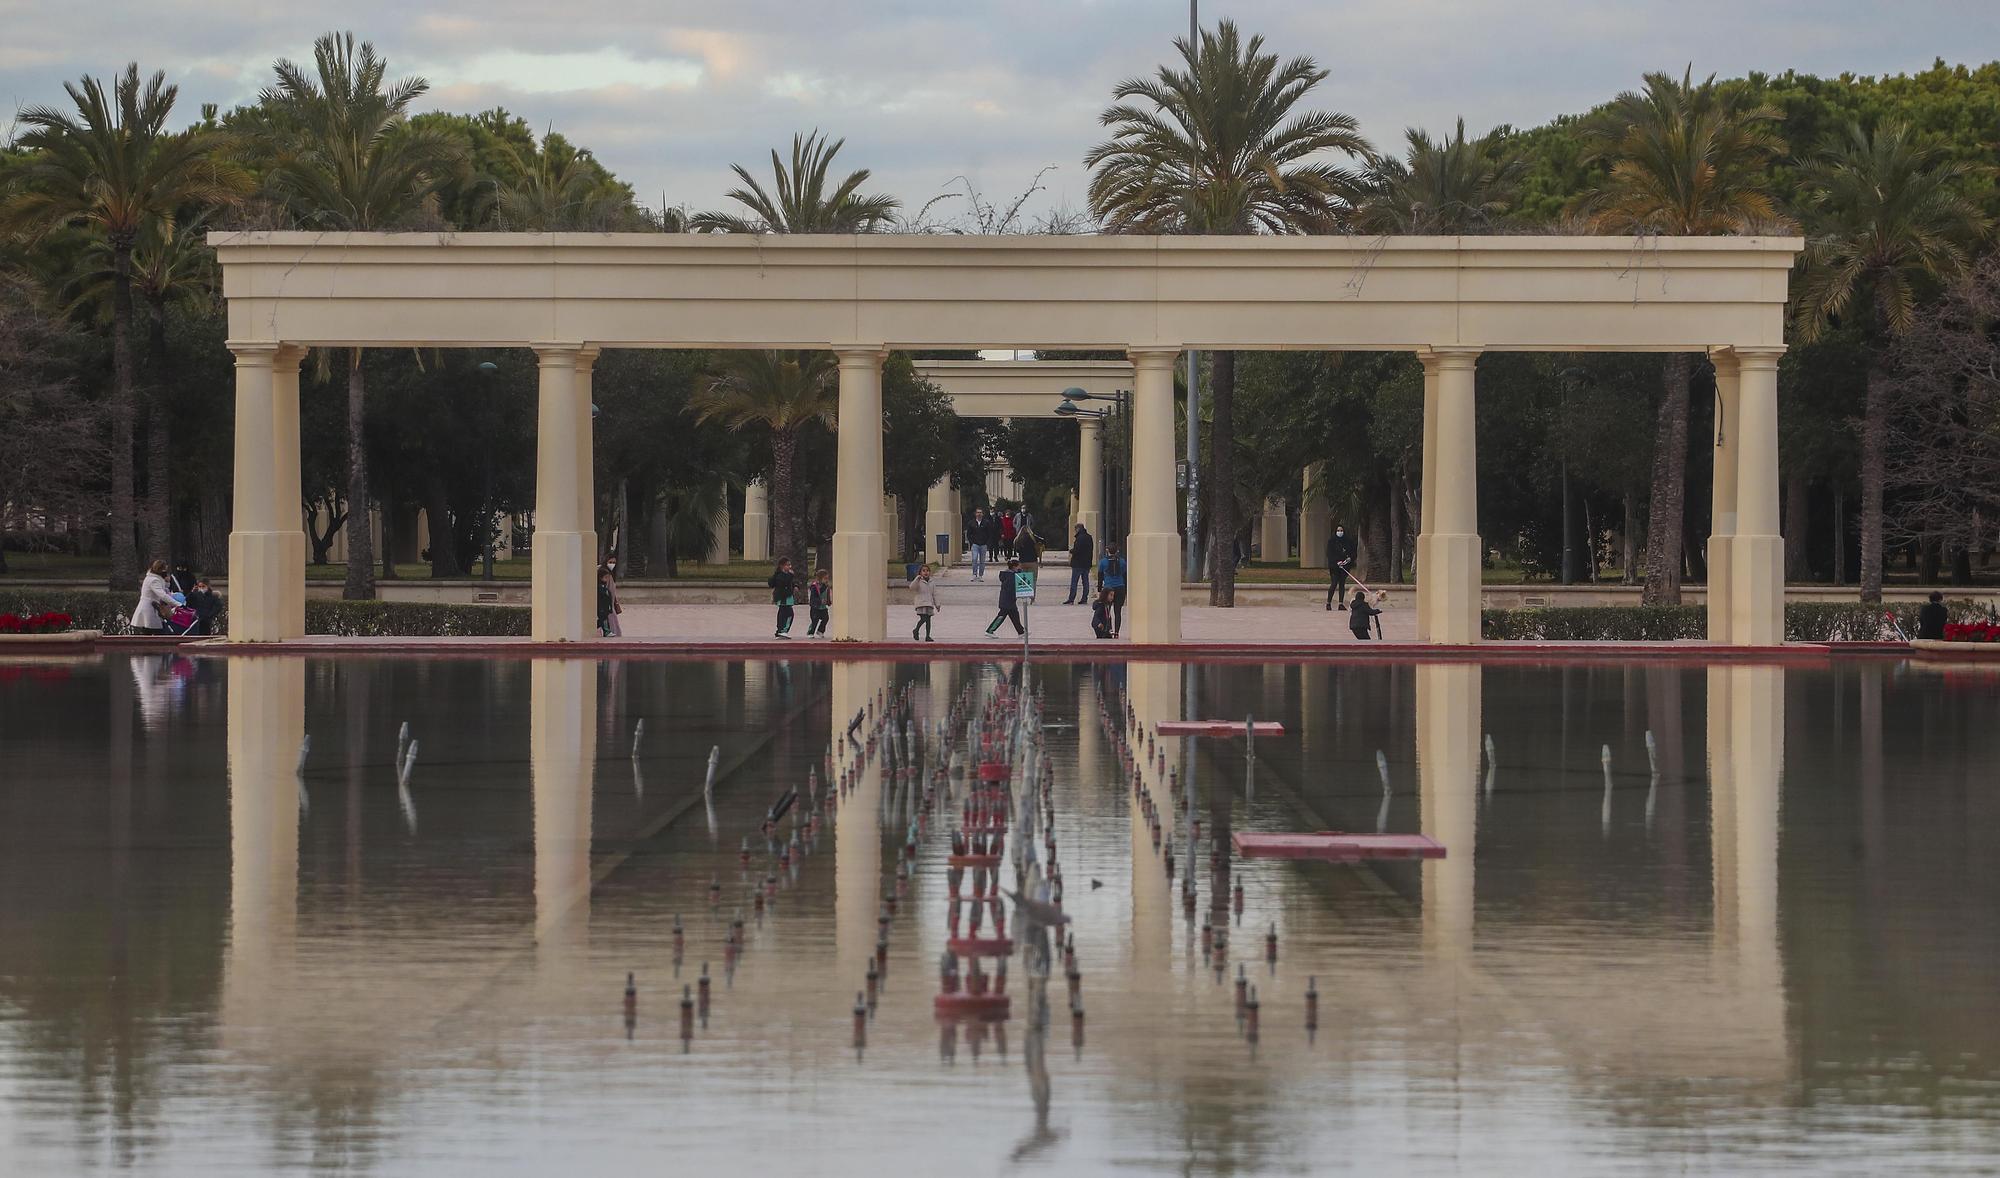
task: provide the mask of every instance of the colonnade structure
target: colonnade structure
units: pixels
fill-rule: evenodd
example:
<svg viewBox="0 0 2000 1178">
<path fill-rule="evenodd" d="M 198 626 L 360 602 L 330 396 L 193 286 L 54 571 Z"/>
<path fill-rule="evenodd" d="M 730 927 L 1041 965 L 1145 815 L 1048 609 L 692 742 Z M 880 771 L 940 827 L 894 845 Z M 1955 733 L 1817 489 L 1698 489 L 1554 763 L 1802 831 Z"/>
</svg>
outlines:
<svg viewBox="0 0 2000 1178">
<path fill-rule="evenodd" d="M 833 636 L 880 641 L 886 629 L 881 363 L 887 351 L 1000 348 L 1123 349 L 1132 362 L 1128 633 L 1136 643 L 1178 642 L 1181 539 L 1176 522 L 1174 364 L 1183 350 L 1406 350 L 1423 357 L 1425 393 L 1417 632 L 1434 644 L 1478 640 L 1482 552 L 1476 512 L 1475 367 L 1483 350 L 1703 352 L 1715 357 L 1723 419 L 1714 486 L 1709 638 L 1746 646 L 1781 641 L 1783 588 L 1778 506 L 1776 372 L 1797 238 L 1000 236 L 320 233 L 216 232 L 237 373 L 234 530 L 230 538 L 231 640 L 270 642 L 303 635 L 304 538 L 299 525 L 298 361 L 305 347 L 533 347 L 541 363 L 531 635 L 541 641 L 583 640 L 593 634 L 590 368 L 603 347 L 831 348 L 839 365 Z"/>
</svg>

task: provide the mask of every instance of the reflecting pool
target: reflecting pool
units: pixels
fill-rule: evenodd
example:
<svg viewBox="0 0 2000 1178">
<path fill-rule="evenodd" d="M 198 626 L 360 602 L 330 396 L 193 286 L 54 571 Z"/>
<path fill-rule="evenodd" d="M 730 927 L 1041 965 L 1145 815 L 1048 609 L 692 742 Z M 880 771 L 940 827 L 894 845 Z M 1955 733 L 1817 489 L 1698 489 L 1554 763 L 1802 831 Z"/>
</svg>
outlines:
<svg viewBox="0 0 2000 1178">
<path fill-rule="evenodd" d="M 0 1172 L 697 1173 L 1158 1173 L 1990 1173 L 2000 1166 L 2000 676 L 1873 658 L 1783 664 L 993 664 L 148 657 L 0 663 Z M 949 837 L 966 783 L 924 824 L 898 881 L 921 783 L 870 757 L 814 833 L 810 781 L 838 793 L 852 718 L 906 697 L 922 763 L 951 704 L 1023 684 L 1040 694 L 1053 776 L 1050 806 L 1086 1019 L 1072 1022 L 1058 969 L 1054 1023 L 940 1024 L 932 1009 L 947 935 Z M 1232 831 L 1426 832 L 1449 849 L 1443 860 L 1351 864 L 1242 860 L 1226 853 Z M 1138 730 L 1178 717 L 1279 719 L 1283 737 L 1140 741 L 1137 790 L 1116 756 L 1127 705 Z M 858 1036 L 853 1006 L 886 927 L 886 964 Z M 712 996 L 683 1038 L 680 999 L 707 967 Z M 759 825 L 791 788 L 805 794 L 766 842 Z M 1237 1000 L 1238 968 L 1259 999 L 1254 1024 Z M 799 857 L 773 859 L 799 816 Z"/>
</svg>

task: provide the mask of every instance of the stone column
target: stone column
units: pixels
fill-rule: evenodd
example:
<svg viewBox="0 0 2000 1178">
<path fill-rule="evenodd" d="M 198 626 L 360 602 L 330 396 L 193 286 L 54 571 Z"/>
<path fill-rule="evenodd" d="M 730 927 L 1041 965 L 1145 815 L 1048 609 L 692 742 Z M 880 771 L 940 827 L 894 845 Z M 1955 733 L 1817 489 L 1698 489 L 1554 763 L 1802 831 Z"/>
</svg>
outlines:
<svg viewBox="0 0 2000 1178">
<path fill-rule="evenodd" d="M 943 566 L 950 564 L 962 547 L 958 538 L 959 526 L 953 507 L 953 492 L 948 474 L 939 479 L 928 492 L 923 538 L 928 558 L 934 565 Z"/>
<path fill-rule="evenodd" d="M 234 516 L 229 541 L 229 640 L 238 642 L 275 641 L 303 635 L 305 542 L 302 528 L 298 422 L 298 349 L 275 343 L 231 341 L 236 364 L 236 403 L 234 429 Z"/>
<path fill-rule="evenodd" d="M 1260 524 L 1259 538 L 1261 550 L 1261 559 L 1267 562 L 1281 562 L 1289 558 L 1288 517 L 1284 500 L 1279 497 L 1268 497 L 1265 502 Z"/>
<path fill-rule="evenodd" d="M 574 471 L 579 518 L 589 541 L 582 548 L 582 563 L 578 571 L 583 603 L 585 635 L 595 637 L 596 571 L 601 562 L 595 529 L 594 438 L 593 373 L 599 349 L 590 345 L 578 349 L 575 374 L 575 393 L 570 405 L 575 424 L 576 465 Z"/>
<path fill-rule="evenodd" d="M 902 557 L 904 548 L 899 501 L 895 495 L 885 495 L 882 500 L 882 516 L 880 528 L 884 538 L 884 560 Z"/>
<path fill-rule="evenodd" d="M 1731 571 L 1737 519 L 1739 370 L 1735 352 L 1718 349 L 1711 354 L 1716 380 L 1716 417 L 1712 480 L 1712 528 L 1706 552 L 1707 579 L 1706 594 L 1707 636 L 1710 642 L 1730 642 L 1733 599 Z"/>
<path fill-rule="evenodd" d="M 1423 377 L 1422 444 L 1419 499 L 1420 533 L 1426 530 L 1435 496 L 1437 461 L 1436 445 L 1439 368 L 1437 354 L 1426 351 L 1419 354 Z M 1419 641 L 1430 641 L 1430 588 L 1433 580 L 1427 576 L 1424 547 L 1420 537 L 1415 550 L 1415 568 L 1416 628 Z"/>
<path fill-rule="evenodd" d="M 878 641 L 884 637 L 886 622 L 886 539 L 880 530 L 883 465 L 881 374 L 883 354 L 881 347 L 846 347 L 836 349 L 839 367 L 839 421 L 837 458 L 835 532 L 832 543 L 834 601 L 831 624 L 834 639 Z"/>
<path fill-rule="evenodd" d="M 293 988 L 292 971 L 296 946 L 300 805 L 297 757 L 305 732 L 305 660 L 288 657 L 240 657 L 227 660 L 227 774 L 229 801 L 230 887 L 229 935 L 224 953 L 220 1002 L 221 1039 L 225 1046 L 268 1044 L 268 1034 L 280 1024 L 279 1012 Z"/>
<path fill-rule="evenodd" d="M 1482 724 L 1482 668 L 1475 664 L 1421 664 L 1415 667 L 1418 771 L 1421 831 L 1446 846 L 1446 858 L 1422 862 L 1422 903 L 1424 938 L 1427 950 L 1447 965 L 1469 961 L 1474 927 L 1476 837 Z"/>
<path fill-rule="evenodd" d="M 769 492 L 767 484 L 761 480 L 749 483 L 745 490 L 745 505 L 743 519 L 743 544 L 744 560 L 754 562 L 768 562 L 771 558 L 771 521 L 769 513 Z"/>
<path fill-rule="evenodd" d="M 1101 418 L 1078 417 L 1079 435 L 1078 505 L 1074 521 L 1085 527 L 1101 547 L 1103 540 L 1104 487 L 1103 480 L 1103 423 Z"/>
<path fill-rule="evenodd" d="M 1434 406 L 1427 410 L 1425 450 L 1434 459 L 1426 465 L 1422 529 L 1417 541 L 1420 633 L 1432 643 L 1461 644 L 1478 642 L 1481 586 L 1481 545 L 1477 522 L 1477 481 L 1474 396 L 1477 349 L 1434 349 L 1436 376 L 1432 382 L 1427 365 L 1427 386 L 1435 385 Z"/>
<path fill-rule="evenodd" d="M 1710 670 L 1711 820 L 1714 868 L 1714 952 L 1718 979 L 1734 979 L 1734 1007 L 1739 1013 L 1731 1030 L 1732 1053 L 1770 1063 L 1769 1074 L 1785 1075 L 1787 1043 L 1782 957 L 1779 940 L 1779 835 L 1785 752 L 1786 671 L 1778 666 L 1734 666 Z M 1727 716 L 1725 727 L 1718 733 L 1716 719 Z M 1727 684 L 1716 699 L 1718 680 Z"/>
<path fill-rule="evenodd" d="M 1125 625 L 1133 643 L 1168 644 L 1180 641 L 1181 538 L 1176 527 L 1174 368 L 1178 353 L 1174 350 L 1133 348 L 1129 351 L 1136 370 L 1132 401 L 1132 480 L 1131 531 L 1124 544 L 1128 570 Z"/>
<path fill-rule="evenodd" d="M 1777 364 L 1783 348 L 1735 348 L 1738 368 L 1736 526 L 1729 572 L 1732 604 L 1728 641 L 1738 645 L 1772 645 L 1784 641 L 1783 543 L 1780 531 L 1777 392 Z"/>
<path fill-rule="evenodd" d="M 1316 463 L 1304 469 L 1300 515 L 1300 568 L 1305 569 L 1326 568 L 1326 544 L 1331 532 L 1328 504 L 1326 498 L 1324 463 Z"/>
<path fill-rule="evenodd" d="M 590 637 L 594 630 L 595 595 L 591 580 L 596 558 L 596 538 L 587 490 L 590 478 L 586 457 L 589 452 L 589 405 L 586 380 L 579 380 L 582 348 L 575 344 L 534 344 L 540 365 L 537 442 L 536 525 L 532 554 L 531 589 L 531 636 L 538 641 L 576 641 Z"/>
<path fill-rule="evenodd" d="M 832 837 L 834 857 L 834 977 L 858 988 L 867 966 L 874 953 L 885 882 L 881 807 L 885 782 L 880 752 L 863 766 L 856 766 L 857 750 L 847 740 L 848 725 L 858 711 L 863 711 L 888 687 L 891 669 L 888 663 L 835 661 L 830 669 L 830 705 L 835 765 L 826 787 L 837 792 L 842 769 L 859 768 L 847 794 L 839 799 Z M 854 737 L 865 744 L 869 729 L 865 721 Z"/>
</svg>

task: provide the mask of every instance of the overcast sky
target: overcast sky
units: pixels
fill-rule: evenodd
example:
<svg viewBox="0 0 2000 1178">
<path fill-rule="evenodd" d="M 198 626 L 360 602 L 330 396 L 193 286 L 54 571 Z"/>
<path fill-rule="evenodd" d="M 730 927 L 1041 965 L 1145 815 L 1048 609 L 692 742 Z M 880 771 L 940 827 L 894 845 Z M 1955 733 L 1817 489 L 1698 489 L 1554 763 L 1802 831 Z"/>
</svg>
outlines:
<svg viewBox="0 0 2000 1178">
<path fill-rule="evenodd" d="M 429 105 L 469 112 L 501 104 L 541 129 L 551 126 L 592 149 L 647 202 L 717 207 L 733 162 L 757 162 L 795 131 L 819 127 L 848 141 L 839 163 L 873 168 L 875 184 L 914 208 L 963 177 L 1002 204 L 1052 164 L 1036 206 L 1083 206 L 1086 177 L 1079 159 L 1100 134 L 1095 119 L 1118 80 L 1156 68 L 1188 26 L 1181 0 L 712 0 L 557 0 L 543 3 L 351 0 L 340 7 L 292 3 L 0 0 L 0 111 L 60 100 L 63 80 L 116 71 L 129 61 L 168 71 L 190 120 L 204 101 L 228 106 L 253 99 L 276 57 L 309 58 L 312 37 L 337 25 L 377 43 L 396 77 L 419 72 L 432 82 Z M 1739 74 L 1748 70 L 1879 73 L 1922 69 L 1937 57 L 1968 64 L 2000 58 L 2000 4 L 1992 0 L 1430 0 L 1205 0 L 1202 20 L 1230 16 L 1284 54 L 1308 54 L 1333 71 L 1317 102 L 1355 115 L 1375 143 L 1395 143 L 1406 125 L 1442 127 L 1461 114 L 1475 133 L 1501 121 L 1526 126 L 1600 102 L 1653 68 Z"/>
</svg>

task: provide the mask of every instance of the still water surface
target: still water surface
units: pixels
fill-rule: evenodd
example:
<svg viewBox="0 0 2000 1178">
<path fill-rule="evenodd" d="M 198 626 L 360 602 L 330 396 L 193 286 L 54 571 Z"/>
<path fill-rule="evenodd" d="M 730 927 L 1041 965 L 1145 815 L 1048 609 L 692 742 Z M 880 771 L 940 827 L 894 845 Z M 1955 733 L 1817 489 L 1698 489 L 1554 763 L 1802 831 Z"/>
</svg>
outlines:
<svg viewBox="0 0 2000 1178">
<path fill-rule="evenodd" d="M 891 925 L 887 975 L 858 1051 L 852 1015 L 905 832 L 897 781 L 873 766 L 758 918 L 747 890 L 774 868 L 760 839 L 744 872 L 738 848 L 782 789 L 802 785 L 857 706 L 910 684 L 919 721 L 1020 671 L 997 665 L 144 658 L 0 666 L 0 1172 L 511 1174 L 653 1172 L 925 1173 L 1991 1173 L 2000 1163 L 2000 866 L 2000 679 L 1883 660 L 1817 666 L 1034 666 L 1056 767 L 1053 808 L 1087 1020 L 1079 1037 L 1059 1008 L 1044 1054 L 1030 1051 L 1021 1014 L 992 1032 L 941 1029 L 932 1012 L 946 911 L 942 824 L 927 827 Z M 1235 741 L 1170 742 L 1171 775 L 1197 783 L 1196 914 L 1187 917 L 1119 772 L 1099 706 L 1130 700 L 1142 723 L 1183 716 L 1280 718 L 1288 735 L 1258 741 L 1254 767 Z M 1430 832 L 1450 848 L 1442 863 L 1351 865 L 1208 861 L 1217 829 Z M 678 998 L 707 961 L 714 983 L 708 1016 L 683 1043 Z M 1261 999 L 1254 1043 L 1234 1001 L 1238 964 Z M 1201 953 L 1203 919 L 1229 922 L 1227 957 Z M 746 948 L 726 970 L 722 941 L 741 907 Z M 397 781 L 400 725 L 419 745 L 405 786 Z M 701 790 L 711 748 L 720 748 L 712 808 Z M 1308 979 L 1318 993 L 1318 1031 L 1304 1026 Z M 621 999 L 628 970 L 639 990 L 629 1028 Z"/>
</svg>

